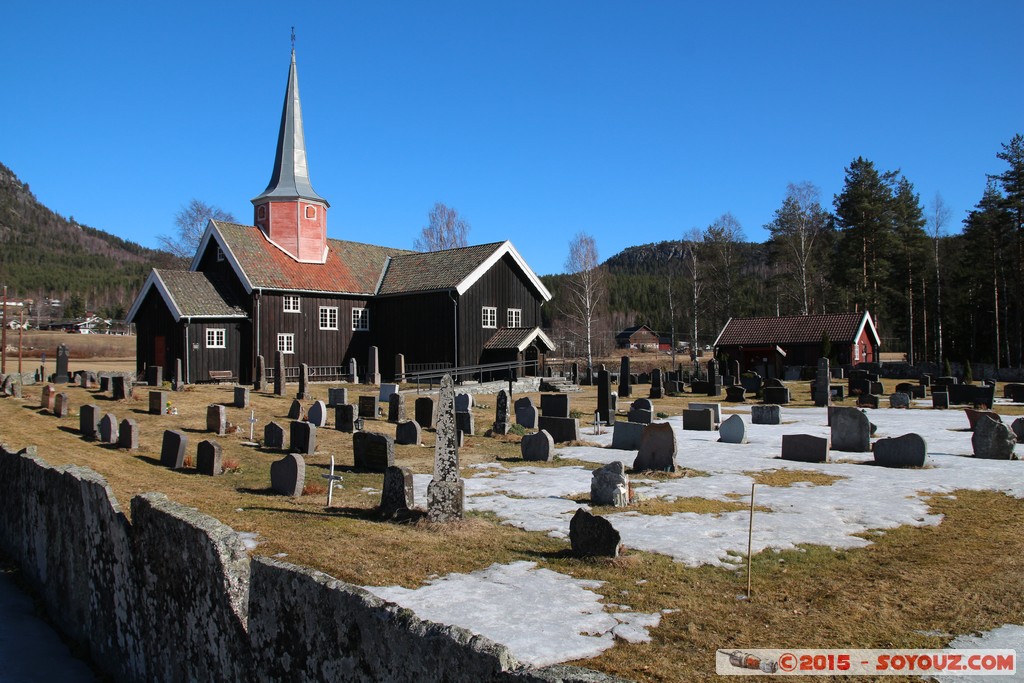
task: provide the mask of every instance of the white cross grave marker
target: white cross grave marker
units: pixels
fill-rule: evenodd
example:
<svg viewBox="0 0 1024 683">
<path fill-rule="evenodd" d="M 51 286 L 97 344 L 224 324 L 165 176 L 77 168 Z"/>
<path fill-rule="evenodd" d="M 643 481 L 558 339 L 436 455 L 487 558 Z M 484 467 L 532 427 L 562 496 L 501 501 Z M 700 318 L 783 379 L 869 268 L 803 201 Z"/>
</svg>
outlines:
<svg viewBox="0 0 1024 683">
<path fill-rule="evenodd" d="M 328 480 L 328 493 L 327 508 L 331 507 L 334 487 L 336 485 L 341 486 L 341 482 L 343 478 L 341 475 L 335 475 L 335 459 L 333 455 L 331 455 L 330 473 L 321 475 L 324 478 Z"/>
</svg>

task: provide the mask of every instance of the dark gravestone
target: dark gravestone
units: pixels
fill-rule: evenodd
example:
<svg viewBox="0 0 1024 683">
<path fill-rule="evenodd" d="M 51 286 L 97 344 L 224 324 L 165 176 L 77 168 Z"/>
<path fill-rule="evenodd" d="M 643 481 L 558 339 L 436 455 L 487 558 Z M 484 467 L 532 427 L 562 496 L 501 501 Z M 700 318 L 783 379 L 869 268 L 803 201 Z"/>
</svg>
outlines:
<svg viewBox="0 0 1024 683">
<path fill-rule="evenodd" d="M 127 418 L 121 421 L 118 431 L 118 447 L 124 449 L 131 450 L 135 450 L 139 448 L 139 428 L 137 422 L 133 419 Z"/>
<path fill-rule="evenodd" d="M 1004 386 L 1004 397 L 1015 403 L 1024 403 L 1024 384 L 1014 383 L 1009 383 Z"/>
<path fill-rule="evenodd" d="M 689 409 L 684 409 L 682 413 L 683 425 L 683 430 L 704 431 L 714 431 L 715 424 L 713 411 L 706 409 L 699 409 L 695 410 Z"/>
<path fill-rule="evenodd" d="M 1016 459 L 1015 452 L 1016 436 L 1006 424 L 988 419 L 983 419 L 978 422 L 972 437 L 972 446 L 975 458 L 1009 460 Z"/>
<path fill-rule="evenodd" d="M 629 356 L 622 356 L 620 363 L 620 367 L 618 391 L 618 396 L 625 398 L 631 396 L 631 391 L 630 360 Z"/>
<path fill-rule="evenodd" d="M 298 399 L 294 399 L 291 404 L 286 417 L 291 420 L 300 420 L 305 417 L 303 408 L 301 403 Z"/>
<path fill-rule="evenodd" d="M 906 409 L 910 407 L 910 395 L 898 392 L 893 394 L 889 398 L 890 408 L 899 409 Z"/>
<path fill-rule="evenodd" d="M 673 472 L 677 469 L 676 456 L 677 446 L 674 432 L 671 426 L 665 422 L 648 425 L 644 429 L 638 454 L 633 464 L 633 471 L 664 471 Z"/>
<path fill-rule="evenodd" d="M 831 399 L 830 384 L 831 376 L 828 358 L 819 358 L 817 369 L 816 378 L 812 385 L 812 398 L 816 406 L 821 407 L 831 405 Z"/>
<path fill-rule="evenodd" d="M 850 452 L 869 452 L 871 448 L 870 439 L 871 429 L 870 422 L 865 414 L 859 409 L 850 407 L 838 407 L 831 410 L 831 429 L 830 434 L 832 450 Z"/>
<path fill-rule="evenodd" d="M 932 387 L 932 376 L 929 374 L 922 374 L 919 378 L 919 384 L 927 388 Z"/>
<path fill-rule="evenodd" d="M 223 467 L 222 448 L 220 444 L 213 441 L 205 440 L 198 444 L 197 451 L 196 468 L 199 474 L 210 476 L 217 476 L 223 473 Z"/>
<path fill-rule="evenodd" d="M 617 421 L 614 426 L 612 445 L 612 449 L 627 450 L 638 450 L 641 446 L 643 431 L 647 423 Z"/>
<path fill-rule="evenodd" d="M 457 430 L 461 432 L 465 435 L 471 436 L 475 434 L 475 419 L 473 413 L 468 411 L 464 412 L 458 411 L 455 414 Z"/>
<path fill-rule="evenodd" d="M 721 423 L 721 404 L 717 403 L 708 403 L 692 402 L 687 405 L 690 410 L 708 410 L 712 411 L 714 424 Z"/>
<path fill-rule="evenodd" d="M 164 415 L 168 413 L 169 392 L 160 391 L 149 391 L 149 414 L 154 415 Z"/>
<path fill-rule="evenodd" d="M 263 447 L 270 449 L 285 449 L 284 436 L 284 431 L 283 427 L 275 422 L 270 422 L 264 428 L 264 436 Z"/>
<path fill-rule="evenodd" d="M 578 508 L 570 523 L 570 539 L 573 556 L 582 557 L 618 557 L 621 542 L 620 535 L 608 520 L 602 517 L 593 515 L 582 508 Z"/>
<path fill-rule="evenodd" d="M 385 470 L 383 482 L 381 499 L 379 509 L 380 514 L 386 518 L 391 518 L 397 514 L 406 513 L 414 507 L 414 488 L 412 471 L 406 468 L 391 466 Z"/>
<path fill-rule="evenodd" d="M 996 412 L 977 410 L 969 408 L 965 408 L 965 412 L 971 431 L 974 431 L 980 419 L 989 419 L 1000 422 L 1002 421 L 1001 417 Z"/>
<path fill-rule="evenodd" d="M 163 384 L 163 366 L 148 366 L 146 374 L 148 387 L 161 387 Z"/>
<path fill-rule="evenodd" d="M 866 393 L 867 394 L 862 394 L 857 397 L 857 406 L 863 408 L 870 408 L 877 409 L 879 406 L 879 398 L 876 394 Z"/>
<path fill-rule="evenodd" d="M 747 375 L 741 375 L 739 379 L 740 385 L 747 391 L 755 394 L 761 390 L 763 386 L 763 381 L 760 375 L 753 373 L 747 373 Z"/>
<path fill-rule="evenodd" d="M 123 375 L 116 375 L 112 377 L 112 396 L 113 400 L 126 400 L 132 395 L 132 387 L 131 380 L 127 377 Z"/>
<path fill-rule="evenodd" d="M 781 424 L 781 407 L 778 405 L 768 404 L 766 405 L 755 405 L 751 407 L 751 423 L 757 425 L 777 425 Z"/>
<path fill-rule="evenodd" d="M 107 413 L 99 420 L 98 431 L 99 439 L 101 443 L 117 445 L 119 437 L 119 424 L 115 415 L 111 413 Z"/>
<path fill-rule="evenodd" d="M 472 394 L 466 393 L 458 393 L 455 397 L 455 412 L 466 412 L 471 410 L 474 406 L 475 402 Z"/>
<path fill-rule="evenodd" d="M 727 374 L 723 374 L 721 377 L 721 383 L 724 388 L 728 388 L 737 384 L 737 380 L 735 375 Z"/>
<path fill-rule="evenodd" d="M 54 382 L 58 384 L 69 382 L 68 363 L 69 365 L 69 350 L 66 344 L 60 344 L 57 349 L 56 372 Z"/>
<path fill-rule="evenodd" d="M 418 423 L 414 420 L 401 422 L 396 426 L 395 443 L 399 445 L 420 445 L 421 441 L 421 429 Z"/>
<path fill-rule="evenodd" d="M 355 431 L 354 425 L 356 416 L 356 406 L 349 404 L 340 404 L 335 407 L 335 429 L 340 432 L 351 433 Z"/>
<path fill-rule="evenodd" d="M 888 467 L 922 467 L 925 463 L 927 449 L 925 440 L 918 434 L 911 433 L 899 437 L 879 439 L 873 446 L 874 460 L 877 465 Z"/>
<path fill-rule="evenodd" d="M 642 424 L 651 424 L 653 421 L 653 413 L 651 410 L 647 410 L 635 408 L 631 408 L 627 414 L 627 421 Z"/>
<path fill-rule="evenodd" d="M 614 461 L 592 472 L 590 499 L 591 505 L 600 506 L 627 507 L 630 503 L 630 487 L 624 464 L 620 461 Z"/>
<path fill-rule="evenodd" d="M 432 429 L 434 426 L 434 400 L 430 397 L 421 397 L 416 399 L 414 406 L 414 419 L 423 429 Z"/>
<path fill-rule="evenodd" d="M 657 368 L 652 371 L 651 378 L 651 387 L 649 393 L 649 397 L 652 399 L 660 399 L 664 397 L 664 391 L 662 369 Z"/>
<path fill-rule="evenodd" d="M 70 409 L 70 403 L 68 395 L 62 392 L 61 393 L 57 393 L 54 399 L 54 404 L 53 413 L 55 417 L 62 418 L 67 417 Z"/>
<path fill-rule="evenodd" d="M 949 395 L 947 391 L 940 391 L 937 389 L 932 392 L 932 405 L 933 409 L 948 409 L 950 404 L 949 401 Z"/>
<path fill-rule="evenodd" d="M 745 395 L 746 391 L 742 385 L 734 385 L 730 386 L 726 386 L 725 389 L 726 396 L 725 400 L 728 402 L 734 402 L 741 403 L 745 402 Z"/>
<path fill-rule="evenodd" d="M 746 443 L 746 425 L 739 415 L 732 415 L 721 423 L 719 430 L 719 442 L 734 444 L 741 444 Z"/>
<path fill-rule="evenodd" d="M 881 382 L 876 380 L 877 381 L 871 381 L 869 385 L 869 393 L 876 395 L 880 395 L 884 393 L 884 388 Z"/>
<path fill-rule="evenodd" d="M 328 388 L 328 399 L 327 406 L 333 408 L 339 405 L 346 404 L 348 403 L 347 388 L 341 387 L 343 388 Z"/>
<path fill-rule="evenodd" d="M 569 418 L 570 414 L 569 397 L 564 394 L 541 394 L 540 399 L 540 403 L 541 415 L 546 417 Z"/>
<path fill-rule="evenodd" d="M 538 419 L 539 429 L 548 432 L 556 443 L 563 443 L 579 440 L 579 420 L 575 418 L 549 417 L 541 415 Z"/>
<path fill-rule="evenodd" d="M 278 350 L 275 354 L 274 394 L 278 396 L 284 396 L 286 391 L 286 387 L 284 361 L 284 353 Z"/>
<path fill-rule="evenodd" d="M 163 434 L 161 449 L 160 461 L 161 465 L 173 469 L 181 469 L 184 465 L 184 459 L 188 441 L 186 435 L 180 431 L 172 430 L 166 430 Z"/>
<path fill-rule="evenodd" d="M 442 523 L 464 519 L 465 495 L 465 487 L 459 471 L 458 443 L 459 439 L 456 421 L 454 386 L 451 376 L 446 374 L 441 379 L 437 409 L 434 468 L 432 478 L 427 488 L 427 514 L 430 521 Z"/>
<path fill-rule="evenodd" d="M 292 453 L 279 460 L 271 463 L 270 474 L 272 490 L 280 494 L 293 497 L 301 496 L 304 488 L 305 470 L 304 458 L 300 455 Z"/>
<path fill-rule="evenodd" d="M 784 434 L 782 440 L 782 459 L 799 462 L 820 463 L 827 462 L 829 443 L 827 438 L 804 434 Z"/>
<path fill-rule="evenodd" d="M 290 452 L 302 455 L 313 455 L 316 449 L 316 426 L 308 422 L 294 421 L 290 423 L 289 435 L 290 437 Z"/>
<path fill-rule="evenodd" d="M 80 409 L 80 423 L 79 430 L 83 437 L 89 440 L 95 440 L 98 435 L 98 426 L 101 415 L 99 407 L 93 404 L 83 405 Z"/>
<path fill-rule="evenodd" d="M 318 400 L 311 405 L 307 412 L 307 421 L 319 428 L 325 427 L 327 423 L 327 407 L 323 402 Z"/>
<path fill-rule="evenodd" d="M 990 407 L 994 406 L 995 392 L 995 387 L 990 385 L 976 385 L 959 384 L 949 386 L 950 402 L 954 404 L 961 404 Z"/>
<path fill-rule="evenodd" d="M 376 419 L 378 415 L 379 401 L 378 396 L 360 396 L 358 399 L 358 413 L 359 417 L 370 419 Z"/>
<path fill-rule="evenodd" d="M 394 439 L 388 435 L 369 432 L 356 432 L 353 436 L 353 443 L 354 465 L 358 469 L 381 472 L 394 465 Z"/>
<path fill-rule="evenodd" d="M 212 404 L 207 407 L 206 426 L 207 431 L 222 436 L 226 434 L 227 424 L 226 410 L 224 406 L 219 404 Z"/>
<path fill-rule="evenodd" d="M 764 388 L 785 388 L 784 384 L 781 379 L 775 378 L 770 378 L 764 381 Z"/>
<path fill-rule="evenodd" d="M 259 392 L 263 392 L 267 390 L 266 367 L 265 359 L 263 355 L 257 355 L 256 360 L 256 366 L 254 376 L 253 389 Z"/>
<path fill-rule="evenodd" d="M 233 407 L 243 409 L 248 408 L 250 404 L 250 391 L 248 387 L 242 386 L 235 386 L 233 393 Z"/>
<path fill-rule="evenodd" d="M 549 462 L 553 460 L 554 456 L 554 441 L 551 435 L 545 430 L 541 430 L 533 434 L 528 434 L 523 437 L 521 441 L 521 456 L 523 460 L 532 461 L 540 461 Z"/>
<path fill-rule="evenodd" d="M 307 363 L 300 363 L 299 386 L 296 398 L 304 401 L 313 399 L 309 390 L 309 367 Z"/>
<path fill-rule="evenodd" d="M 604 424 L 610 424 L 612 420 L 613 414 L 611 407 L 611 385 L 610 376 L 607 371 L 601 371 L 597 373 L 597 411 L 600 421 Z"/>
<path fill-rule="evenodd" d="M 510 400 L 508 391 L 503 389 L 498 392 L 496 399 L 495 416 L 495 421 L 492 427 L 492 433 L 504 435 L 511 429 L 509 402 Z"/>
<path fill-rule="evenodd" d="M 399 423 L 405 421 L 405 397 L 399 393 L 393 393 L 388 400 L 388 422 L 395 423 Z"/>
<path fill-rule="evenodd" d="M 514 404 L 516 423 L 528 429 L 535 429 L 537 426 L 538 412 L 530 397 L 524 397 L 515 401 Z"/>
<path fill-rule="evenodd" d="M 790 399 L 789 389 L 785 387 L 769 386 L 766 385 L 763 390 L 764 404 L 771 404 L 784 405 L 789 403 Z"/>
<path fill-rule="evenodd" d="M 1024 418 L 1016 418 L 1011 425 L 1011 430 L 1014 434 L 1018 443 L 1024 443 Z"/>
</svg>

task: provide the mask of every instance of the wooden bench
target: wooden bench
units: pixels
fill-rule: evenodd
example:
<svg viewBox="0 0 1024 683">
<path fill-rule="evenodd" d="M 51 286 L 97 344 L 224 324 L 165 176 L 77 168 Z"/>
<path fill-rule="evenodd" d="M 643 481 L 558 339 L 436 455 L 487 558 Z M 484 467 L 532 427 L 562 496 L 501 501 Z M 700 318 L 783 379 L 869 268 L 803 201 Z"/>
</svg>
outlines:
<svg viewBox="0 0 1024 683">
<path fill-rule="evenodd" d="M 232 381 L 234 378 L 233 372 L 229 370 L 210 370 L 209 373 L 210 380 L 219 383 L 223 381 Z"/>
</svg>

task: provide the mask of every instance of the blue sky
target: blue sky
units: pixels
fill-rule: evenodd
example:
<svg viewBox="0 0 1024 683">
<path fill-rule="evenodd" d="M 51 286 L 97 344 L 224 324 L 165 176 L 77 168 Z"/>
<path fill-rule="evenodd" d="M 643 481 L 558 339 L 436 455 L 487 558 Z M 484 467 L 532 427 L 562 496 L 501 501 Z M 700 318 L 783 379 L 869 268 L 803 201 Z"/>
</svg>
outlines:
<svg viewBox="0 0 1024 683">
<path fill-rule="evenodd" d="M 561 272 L 570 238 L 581 230 L 594 236 L 603 259 L 631 245 L 677 238 L 690 227 L 704 227 L 727 211 L 739 218 L 747 239 L 761 241 L 789 182 L 808 180 L 818 185 L 829 208 L 852 158 L 863 155 L 884 170 L 901 169 L 928 205 L 939 191 L 953 212 L 952 231 L 984 190 L 985 175 L 1003 169 L 995 153 L 1024 126 L 1019 46 L 1024 4 L 1018 0 L 979 2 L 446 2 L 182 2 L 174 3 L 6 3 L 0 28 L 0 57 L 5 65 L 0 113 L 0 160 L 29 185 L 40 200 L 61 214 L 152 247 L 158 234 L 173 232 L 173 214 L 194 196 L 252 222 L 251 198 L 262 192 L 270 177 L 294 25 L 309 165 L 313 187 L 333 205 L 327 219 L 329 236 L 410 248 L 436 200 L 452 205 L 471 222 L 470 242 L 511 239 L 538 274 Z"/>
</svg>

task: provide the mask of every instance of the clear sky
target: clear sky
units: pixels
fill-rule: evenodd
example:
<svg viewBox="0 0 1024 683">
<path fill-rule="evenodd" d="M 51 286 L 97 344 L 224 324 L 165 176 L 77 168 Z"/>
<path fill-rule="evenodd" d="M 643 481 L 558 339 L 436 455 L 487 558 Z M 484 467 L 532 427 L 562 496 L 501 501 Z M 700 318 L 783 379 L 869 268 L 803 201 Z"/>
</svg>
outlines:
<svg viewBox="0 0 1024 683">
<path fill-rule="evenodd" d="M 808 180 L 820 186 L 826 207 L 842 186 L 845 167 L 860 154 L 884 170 L 901 169 L 928 205 L 938 191 L 953 211 L 952 231 L 983 193 L 986 173 L 999 172 L 999 146 L 1024 129 L 1021 45 L 1024 5 L 1020 0 L 965 2 L 604 2 L 512 1 L 350 2 L 8 2 L 0 13 L 0 59 L 4 65 L 0 103 L 0 160 L 29 185 L 40 200 L 61 214 L 149 246 L 172 229 L 174 213 L 193 196 L 231 211 L 241 222 L 252 222 L 251 199 L 265 188 L 270 176 L 289 61 L 290 29 L 293 25 L 312 187 L 331 203 L 327 230 L 332 237 L 410 248 L 436 200 L 452 205 L 471 222 L 470 242 L 511 240 L 538 274 L 561 272 L 570 238 L 582 230 L 595 236 L 602 259 L 632 245 L 677 238 L 690 227 L 705 227 L 726 211 L 737 216 L 749 240 L 761 241 L 789 182 Z"/>
</svg>

